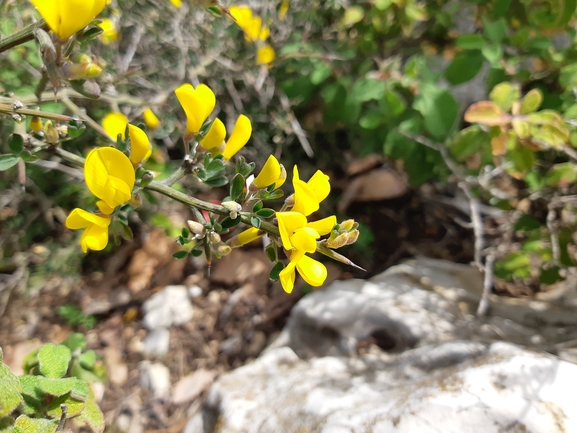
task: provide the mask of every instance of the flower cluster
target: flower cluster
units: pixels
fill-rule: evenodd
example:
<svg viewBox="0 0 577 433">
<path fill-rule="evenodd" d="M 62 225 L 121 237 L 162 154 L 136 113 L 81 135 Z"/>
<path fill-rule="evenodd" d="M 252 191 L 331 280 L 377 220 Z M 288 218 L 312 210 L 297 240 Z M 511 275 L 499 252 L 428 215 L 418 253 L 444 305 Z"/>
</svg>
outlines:
<svg viewBox="0 0 577 433">
<path fill-rule="evenodd" d="M 151 148 L 149 140 L 145 132 L 132 124 L 128 124 L 128 131 L 130 139 L 131 149 L 130 158 L 117 149 L 110 147 L 104 147 L 93 149 L 87 156 L 84 167 L 85 182 L 88 188 L 99 200 L 96 204 L 100 212 L 98 215 L 76 207 L 68 216 L 65 223 L 66 227 L 73 230 L 84 229 L 79 243 L 85 253 L 89 249 L 98 251 L 104 249 L 108 243 L 108 229 L 111 223 L 111 216 L 117 207 L 127 203 L 132 197 L 132 192 L 135 182 L 135 168 L 151 155 Z M 111 118 L 118 121 L 120 113 L 114 113 Z M 109 126 L 118 126 L 108 117 Z M 117 134 L 124 137 L 124 129 Z"/>
<path fill-rule="evenodd" d="M 275 52 L 272 46 L 266 42 L 270 33 L 269 27 L 263 24 L 262 19 L 258 16 L 253 15 L 252 10 L 247 6 L 230 6 L 230 12 L 240 27 L 244 32 L 246 41 L 256 43 L 258 47 L 256 59 L 257 64 L 262 65 L 271 64 L 274 60 L 276 56 Z"/>
<path fill-rule="evenodd" d="M 216 102 L 215 94 L 208 86 L 201 84 L 195 88 L 190 84 L 183 84 L 174 91 L 186 115 L 187 121 L 184 142 L 190 142 L 196 139 L 202 147 L 215 155 L 222 154 L 226 160 L 230 160 L 248 141 L 252 133 L 252 125 L 247 116 L 240 114 L 226 143 L 226 129 L 222 121 L 216 117 L 205 135 L 201 134 L 203 126 L 214 109 Z"/>
</svg>

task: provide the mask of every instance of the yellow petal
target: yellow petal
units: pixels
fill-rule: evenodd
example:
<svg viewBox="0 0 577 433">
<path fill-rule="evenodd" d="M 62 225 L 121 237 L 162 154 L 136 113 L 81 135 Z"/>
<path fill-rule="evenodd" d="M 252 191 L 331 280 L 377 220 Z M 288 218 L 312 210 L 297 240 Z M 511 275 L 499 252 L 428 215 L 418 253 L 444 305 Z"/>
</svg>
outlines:
<svg viewBox="0 0 577 433">
<path fill-rule="evenodd" d="M 86 184 L 91 192 L 97 197 L 105 201 L 107 205 L 113 208 L 126 202 L 130 199 L 135 180 L 135 173 L 131 162 L 123 153 L 118 150 L 111 147 L 105 147 L 103 148 L 96 148 L 89 153 L 86 159 L 84 170 Z"/>
<path fill-rule="evenodd" d="M 183 84 L 174 91 L 187 117 L 187 124 L 186 131 L 191 134 L 195 134 L 199 132 L 202 125 L 205 119 L 202 119 L 202 115 L 205 111 L 204 103 L 201 97 L 190 84 Z"/>
<path fill-rule="evenodd" d="M 267 26 L 262 26 L 259 33 L 258 38 L 259 40 L 263 41 L 267 39 L 269 37 L 270 33 L 270 28 Z"/>
<path fill-rule="evenodd" d="M 59 13 L 60 11 L 60 21 L 58 30 L 56 32 L 61 40 L 66 40 L 75 33 L 87 26 L 103 9 L 106 4 L 106 0 L 60 0 Z"/>
<path fill-rule="evenodd" d="M 223 123 L 220 119 L 216 118 L 212 124 L 209 130 L 204 138 L 200 141 L 200 145 L 204 148 L 208 150 L 212 149 L 222 144 L 226 136 L 226 129 Z"/>
<path fill-rule="evenodd" d="M 276 215 L 278 222 L 279 230 L 283 247 L 287 250 L 292 250 L 293 246 L 290 240 L 295 231 L 306 226 L 307 222 L 306 218 L 303 214 L 296 212 L 277 212 Z"/>
<path fill-rule="evenodd" d="M 128 119 L 123 113 L 117 112 L 111 112 L 104 117 L 102 121 L 102 125 L 107 134 L 115 141 L 116 141 L 119 134 L 124 141 L 125 138 L 125 133 L 126 127 L 128 123 Z"/>
<path fill-rule="evenodd" d="M 312 228 L 308 227 L 304 227 L 295 231 L 295 232 L 290 238 L 290 242 L 295 249 L 309 253 L 312 253 L 316 251 L 316 241 L 320 236 L 318 232 Z"/>
<path fill-rule="evenodd" d="M 130 159 L 133 164 L 137 165 L 148 158 L 152 152 L 152 149 L 148 138 L 145 132 L 141 129 L 131 124 L 128 125 L 129 131 L 130 140 L 131 148 Z"/>
<path fill-rule="evenodd" d="M 119 40 L 119 34 L 117 30 L 116 26 L 114 22 L 108 18 L 104 18 L 98 25 L 103 31 L 99 36 L 99 38 L 104 45 L 108 45 Z"/>
<path fill-rule="evenodd" d="M 153 130 L 159 127 L 160 125 L 160 120 L 150 108 L 146 108 L 143 113 L 143 117 L 144 121 L 148 128 L 152 129 Z"/>
<path fill-rule="evenodd" d="M 281 187 L 285 182 L 287 178 L 287 173 L 285 168 L 281 163 L 280 166 L 280 174 L 278 179 L 275 183 L 275 187 L 273 188 L 277 189 Z"/>
<path fill-rule="evenodd" d="M 200 97 L 203 103 L 203 108 L 205 110 L 201 113 L 202 123 L 208 118 L 214 109 L 216 102 L 216 98 L 214 92 L 209 87 L 204 84 L 200 84 L 195 90 Z"/>
<path fill-rule="evenodd" d="M 266 45 L 264 46 L 259 48 L 257 52 L 256 61 L 258 65 L 268 64 L 273 62 L 276 56 L 275 51 L 270 45 Z"/>
<path fill-rule="evenodd" d="M 329 176 L 325 174 L 321 171 L 317 170 L 307 183 L 314 193 L 318 202 L 322 202 L 330 193 L 330 180 Z"/>
<path fill-rule="evenodd" d="M 171 4 L 173 4 L 175 7 L 180 8 L 182 4 L 181 0 L 170 0 Z"/>
<path fill-rule="evenodd" d="M 57 34 L 60 27 L 61 16 L 60 13 L 60 0 L 54 0 L 51 1 L 47 0 L 31 0 L 31 3 L 35 6 L 50 28 Z"/>
<path fill-rule="evenodd" d="M 287 293 L 291 293 L 294 287 L 295 277 L 296 277 L 295 272 L 296 262 L 291 261 L 279 274 L 279 279 L 283 288 Z"/>
<path fill-rule="evenodd" d="M 108 206 L 105 201 L 101 200 L 99 200 L 96 204 L 96 205 L 102 214 L 108 215 L 112 214 L 114 212 L 115 208 Z"/>
<path fill-rule="evenodd" d="M 238 240 L 241 245 L 244 245 L 249 243 L 261 237 L 264 234 L 259 229 L 252 227 L 238 234 Z"/>
<path fill-rule="evenodd" d="M 254 179 L 253 183 L 259 188 L 265 188 L 274 183 L 278 180 L 281 173 L 280 165 L 277 159 L 272 155 L 270 155 L 258 176 Z"/>
<path fill-rule="evenodd" d="M 88 227 L 83 233 L 81 237 L 80 243 L 83 250 L 86 253 L 88 249 L 98 251 L 102 250 L 107 246 L 108 240 L 108 227 L 101 227 L 95 224 Z"/>
<path fill-rule="evenodd" d="M 293 179 L 293 186 L 295 191 L 294 196 L 294 200 L 295 202 L 292 210 L 307 216 L 319 209 L 319 204 L 313 191 L 309 187 L 306 183 L 301 180 L 297 180 Z"/>
<path fill-rule="evenodd" d="M 321 263 L 305 255 L 295 264 L 299 273 L 303 278 L 309 285 L 317 287 L 323 284 L 327 277 L 327 270 L 325 266 Z"/>
<path fill-rule="evenodd" d="M 223 153 L 224 159 L 229 160 L 246 144 L 250 137 L 252 132 L 252 126 L 250 121 L 246 115 L 240 115 L 226 144 L 226 147 Z"/>
<path fill-rule="evenodd" d="M 307 223 L 307 227 L 314 228 L 321 236 L 330 233 L 337 223 L 337 218 L 333 215 L 326 218 L 316 221 Z"/>
<path fill-rule="evenodd" d="M 66 227 L 72 230 L 82 229 L 94 224 L 104 228 L 109 226 L 110 222 L 110 218 L 108 217 L 96 215 L 94 214 L 79 208 L 75 208 L 68 216 L 65 222 Z"/>
<path fill-rule="evenodd" d="M 234 6 L 234 5 L 229 8 L 230 13 L 235 19 L 238 26 L 244 31 L 247 26 L 252 18 L 252 10 L 247 6 Z"/>
</svg>

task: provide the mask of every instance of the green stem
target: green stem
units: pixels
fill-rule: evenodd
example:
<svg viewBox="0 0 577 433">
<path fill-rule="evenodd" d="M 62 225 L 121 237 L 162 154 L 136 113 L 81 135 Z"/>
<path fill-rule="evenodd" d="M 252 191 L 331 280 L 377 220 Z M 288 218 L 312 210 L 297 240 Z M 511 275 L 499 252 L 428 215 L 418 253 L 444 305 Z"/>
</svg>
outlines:
<svg viewBox="0 0 577 433">
<path fill-rule="evenodd" d="M 160 182 L 161 183 L 166 186 L 171 186 L 183 177 L 185 176 L 186 172 L 185 168 L 181 165 L 178 169 L 167 178 Z"/>
<path fill-rule="evenodd" d="M 51 119 L 53 120 L 67 122 L 67 121 L 76 120 L 75 118 L 69 116 L 31 109 L 23 108 L 14 108 L 14 105 L 4 104 L 0 103 L 0 113 L 15 114 L 34 116 Z"/>
<path fill-rule="evenodd" d="M 0 40 L 0 53 L 34 39 L 34 34 L 37 29 L 43 29 L 47 31 L 50 30 L 44 19 L 42 19 L 35 23 L 34 23 L 12 35 Z"/>
</svg>

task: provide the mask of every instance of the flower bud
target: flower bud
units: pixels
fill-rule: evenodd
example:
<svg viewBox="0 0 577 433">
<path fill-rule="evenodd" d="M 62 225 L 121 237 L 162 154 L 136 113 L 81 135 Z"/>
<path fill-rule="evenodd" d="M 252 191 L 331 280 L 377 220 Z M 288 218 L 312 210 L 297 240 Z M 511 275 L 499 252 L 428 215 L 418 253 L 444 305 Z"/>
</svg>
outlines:
<svg viewBox="0 0 577 433">
<path fill-rule="evenodd" d="M 286 198 L 285 201 L 285 206 L 288 207 L 293 207 L 295 203 L 295 201 L 294 194 L 292 194 Z"/>
<path fill-rule="evenodd" d="M 280 174 L 278 179 L 276 183 L 275 184 L 275 189 L 277 189 L 281 187 L 285 182 L 287 178 L 287 172 L 283 164 L 280 164 Z"/>
<path fill-rule="evenodd" d="M 329 238 L 326 242 L 326 246 L 329 248 L 333 249 L 337 249 L 347 244 L 348 237 L 348 233 L 342 233 L 334 238 L 334 239 Z"/>
<path fill-rule="evenodd" d="M 59 140 L 59 135 L 57 130 L 53 125 L 51 121 L 49 119 L 44 125 L 43 130 L 46 142 L 53 145 L 58 144 Z"/>
<path fill-rule="evenodd" d="M 358 228 L 358 223 L 355 222 L 354 219 L 349 219 L 344 221 L 339 224 L 340 229 L 338 230 L 343 231 L 350 231 L 355 228 L 355 223 Z"/>
<path fill-rule="evenodd" d="M 213 231 L 211 231 L 208 236 L 211 243 L 216 244 L 217 244 L 221 242 L 221 238 L 219 234 Z"/>
<path fill-rule="evenodd" d="M 41 131 L 42 129 L 42 123 L 41 119 L 37 116 L 33 116 L 30 123 L 30 126 L 33 132 L 37 133 Z"/>
<path fill-rule="evenodd" d="M 133 194 L 129 202 L 130 205 L 136 208 L 140 207 L 142 204 L 142 197 L 139 195 L 141 194 Z"/>
<path fill-rule="evenodd" d="M 359 236 L 359 230 L 355 230 L 357 229 L 350 231 L 348 234 L 348 239 L 346 245 L 350 245 L 356 242 Z"/>
<path fill-rule="evenodd" d="M 205 235 L 205 227 L 201 224 L 198 222 L 192 220 L 188 220 L 187 223 L 188 227 L 192 233 L 196 235 L 203 236 Z"/>
<path fill-rule="evenodd" d="M 230 254 L 230 253 L 232 250 L 233 249 L 229 246 L 225 244 L 221 244 L 217 249 L 218 253 L 219 253 L 223 256 Z"/>
<path fill-rule="evenodd" d="M 238 213 L 242 210 L 242 206 L 238 203 L 233 201 L 226 201 L 221 203 L 222 207 L 223 206 L 230 211 L 229 215 L 231 219 L 236 219 L 238 215 Z"/>
</svg>

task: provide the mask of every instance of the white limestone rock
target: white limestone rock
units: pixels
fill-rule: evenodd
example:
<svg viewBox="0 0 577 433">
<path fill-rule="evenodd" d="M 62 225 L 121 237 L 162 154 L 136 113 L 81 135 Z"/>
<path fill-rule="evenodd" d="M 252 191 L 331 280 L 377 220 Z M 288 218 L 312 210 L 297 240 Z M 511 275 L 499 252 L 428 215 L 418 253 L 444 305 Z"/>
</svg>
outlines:
<svg viewBox="0 0 577 433">
<path fill-rule="evenodd" d="M 192 319 L 193 315 L 193 308 L 189 298 L 188 292 L 185 286 L 167 286 L 164 289 L 150 297 L 143 305 L 144 316 L 143 321 L 144 325 L 147 329 L 152 330 L 163 327 L 168 328 L 174 325 L 180 325 L 185 323 Z"/>
</svg>

